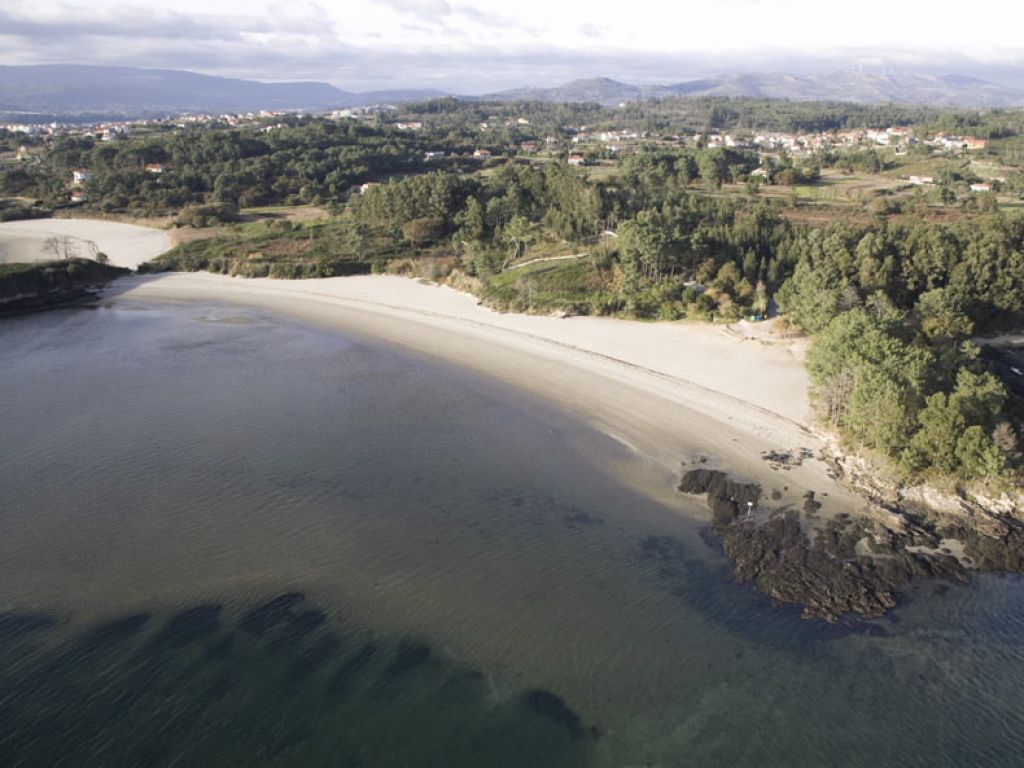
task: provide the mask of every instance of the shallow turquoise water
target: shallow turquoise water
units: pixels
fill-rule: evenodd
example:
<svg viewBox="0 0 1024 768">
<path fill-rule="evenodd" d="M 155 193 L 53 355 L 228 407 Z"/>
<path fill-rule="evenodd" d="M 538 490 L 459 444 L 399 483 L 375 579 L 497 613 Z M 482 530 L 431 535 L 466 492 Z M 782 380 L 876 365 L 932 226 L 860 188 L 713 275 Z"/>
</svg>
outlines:
<svg viewBox="0 0 1024 768">
<path fill-rule="evenodd" d="M 253 312 L 221 307 L 158 307 L 119 302 L 105 309 L 62 311 L 0 323 L 0 430 L 3 436 L 3 492 L 0 501 L 0 766 L 490 766 L 562 765 L 769 766 L 1000 766 L 1024 763 L 1024 585 L 1016 578 L 983 577 L 967 588 L 919 584 L 888 620 L 843 628 L 808 622 L 731 582 L 721 556 L 701 538 L 700 525 L 618 483 L 606 469 L 633 461 L 617 443 L 500 383 L 403 353 L 357 336 L 316 331 Z"/>
</svg>

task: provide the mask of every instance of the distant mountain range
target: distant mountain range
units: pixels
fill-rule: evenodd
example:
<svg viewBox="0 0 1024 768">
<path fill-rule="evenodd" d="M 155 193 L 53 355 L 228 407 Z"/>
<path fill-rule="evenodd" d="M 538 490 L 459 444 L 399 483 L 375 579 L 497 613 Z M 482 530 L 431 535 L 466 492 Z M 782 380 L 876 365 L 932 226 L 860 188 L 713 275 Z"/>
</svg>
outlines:
<svg viewBox="0 0 1024 768">
<path fill-rule="evenodd" d="M 894 103 L 966 107 L 1009 107 L 1024 106 L 1024 91 L 965 76 L 891 75 L 846 71 L 822 75 L 800 76 L 785 74 L 741 74 L 687 81 L 669 85 L 630 85 L 606 78 L 580 80 L 553 88 L 524 88 L 496 93 L 485 97 L 503 100 L 533 100 L 557 102 L 596 102 L 607 105 L 653 98 L 714 96 L 783 99 L 799 101 L 836 101 L 866 103 Z"/>
<path fill-rule="evenodd" d="M 321 82 L 264 82 L 208 76 L 185 71 L 75 65 L 44 65 L 40 66 L 0 66 L 0 113 L 52 115 L 96 114 L 142 116 L 158 114 L 247 112 L 264 109 L 317 111 L 385 103 L 397 103 L 447 95 L 437 90 L 402 90 L 355 93 Z M 630 85 L 606 78 L 580 80 L 553 88 L 523 88 L 473 98 L 562 102 L 596 102 L 607 105 L 652 98 L 714 96 L 871 103 L 895 103 L 966 107 L 1024 107 L 1024 91 L 970 77 L 871 73 L 848 71 L 822 75 L 800 76 L 784 74 L 735 74 L 663 85 Z"/>
<path fill-rule="evenodd" d="M 0 112 L 54 114 L 100 113 L 138 116 L 165 113 L 229 113 L 268 110 L 323 110 L 382 103 L 407 101 L 444 95 L 441 91 L 407 90 L 353 93 L 322 82 L 289 82 L 273 83 L 209 76 L 185 71 L 75 65 L 43 65 L 39 66 L 0 66 Z"/>
</svg>

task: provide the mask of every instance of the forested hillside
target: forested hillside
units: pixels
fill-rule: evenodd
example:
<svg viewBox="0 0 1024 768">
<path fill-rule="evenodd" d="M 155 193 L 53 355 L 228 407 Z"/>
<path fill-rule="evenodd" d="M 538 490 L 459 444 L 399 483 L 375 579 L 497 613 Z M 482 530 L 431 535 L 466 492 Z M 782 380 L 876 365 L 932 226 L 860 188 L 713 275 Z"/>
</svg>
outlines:
<svg viewBox="0 0 1024 768">
<path fill-rule="evenodd" d="M 1024 315 L 1024 217 L 1021 212 L 1024 117 L 1014 112 L 957 113 L 924 108 L 864 107 L 725 100 L 669 100 L 612 111 L 595 105 L 468 104 L 444 99 L 414 105 L 403 115 L 370 114 L 359 119 L 292 118 L 242 127 L 189 127 L 105 142 L 82 136 L 54 138 L 34 159 L 0 173 L 2 190 L 34 208 L 64 205 L 72 170 L 88 169 L 86 210 L 163 216 L 194 234 L 147 269 L 202 269 L 249 276 L 316 277 L 386 271 L 452 281 L 501 309 L 721 322 L 773 316 L 816 337 L 808 362 L 823 420 L 848 441 L 908 476 L 1015 483 L 1022 467 L 1018 443 L 1024 412 L 972 340 L 981 334 L 1020 330 Z M 756 146 L 745 135 L 782 130 L 816 131 L 791 149 Z M 887 126 L 893 145 L 838 139 L 853 127 Z M 322 217 L 299 221 L 258 206 L 320 205 Z M 953 132 L 968 134 L 977 150 L 948 146 Z"/>
</svg>

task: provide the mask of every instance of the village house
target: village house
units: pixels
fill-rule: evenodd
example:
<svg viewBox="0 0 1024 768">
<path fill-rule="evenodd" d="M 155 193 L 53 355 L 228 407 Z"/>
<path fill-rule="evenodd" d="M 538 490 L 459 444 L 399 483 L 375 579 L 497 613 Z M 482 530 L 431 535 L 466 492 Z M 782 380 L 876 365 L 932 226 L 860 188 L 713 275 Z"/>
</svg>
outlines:
<svg viewBox="0 0 1024 768">
<path fill-rule="evenodd" d="M 970 185 L 970 190 L 973 192 L 990 192 L 992 188 L 991 184 L 987 183 L 975 183 Z"/>
<path fill-rule="evenodd" d="M 91 180 L 92 176 L 91 170 L 84 168 L 73 169 L 72 173 L 73 183 L 78 184 L 84 184 Z"/>
<path fill-rule="evenodd" d="M 759 134 L 753 138 L 751 143 L 755 146 L 774 150 L 784 148 L 790 151 L 799 152 L 803 150 L 803 144 L 801 138 L 790 134 Z M 733 140 L 733 144 L 728 146 L 744 146 Z"/>
<path fill-rule="evenodd" d="M 446 157 L 446 153 L 443 151 L 427 151 L 424 156 L 425 162 L 433 162 L 438 161 Z"/>
<path fill-rule="evenodd" d="M 82 189 L 73 189 L 70 193 L 69 198 L 72 203 L 78 203 L 86 201 L 87 197 L 85 193 Z"/>
<path fill-rule="evenodd" d="M 568 160 L 568 164 L 575 166 L 581 166 L 585 164 L 585 159 L 583 155 L 575 153 L 569 155 Z"/>
<path fill-rule="evenodd" d="M 492 154 L 490 150 L 483 148 L 481 148 L 474 151 L 473 156 L 474 158 L 485 159 L 491 158 Z"/>
<path fill-rule="evenodd" d="M 973 136 L 963 137 L 947 134 L 940 133 L 929 143 L 933 146 L 946 151 L 965 150 L 977 150 L 984 149 L 987 145 L 987 141 Z"/>
<path fill-rule="evenodd" d="M 799 137 L 804 146 L 811 150 L 818 150 L 826 148 L 830 143 L 829 139 L 826 135 L 818 134 Z"/>
<path fill-rule="evenodd" d="M 601 131 L 597 136 L 599 140 L 606 143 L 615 142 L 626 140 L 634 140 L 642 137 L 638 132 L 626 129 Z"/>
<path fill-rule="evenodd" d="M 21 133 L 33 135 L 41 133 L 42 129 L 40 126 L 23 124 L 2 124 L 0 127 L 12 133 Z"/>
<path fill-rule="evenodd" d="M 724 138 L 724 143 L 726 147 L 739 149 L 752 147 L 751 141 L 740 137 L 736 137 L 728 133 Z"/>
<path fill-rule="evenodd" d="M 843 146 L 855 146 L 859 144 L 864 137 L 864 133 L 860 130 L 856 129 L 850 129 L 848 130 L 840 131 L 837 135 L 837 139 Z"/>
<path fill-rule="evenodd" d="M 144 168 L 147 173 L 156 174 L 162 174 L 167 167 L 162 163 L 147 163 Z"/>
</svg>

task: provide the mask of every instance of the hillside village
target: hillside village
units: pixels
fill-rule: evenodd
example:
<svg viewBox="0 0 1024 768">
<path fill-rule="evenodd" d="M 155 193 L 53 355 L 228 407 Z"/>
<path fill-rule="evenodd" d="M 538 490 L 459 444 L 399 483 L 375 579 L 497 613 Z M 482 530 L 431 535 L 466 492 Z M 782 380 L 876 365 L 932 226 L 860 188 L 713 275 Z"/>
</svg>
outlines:
<svg viewBox="0 0 1024 768">
<path fill-rule="evenodd" d="M 612 175 L 624 157 L 650 149 L 689 148 L 737 153 L 745 159 L 741 167 L 734 164 L 728 183 L 755 183 L 772 188 L 804 186 L 801 196 L 819 201 L 841 194 L 834 188 L 808 191 L 806 184 L 816 182 L 825 167 L 844 157 L 848 174 L 868 168 L 882 191 L 901 181 L 906 187 L 937 187 L 959 182 L 959 194 L 1000 193 L 1002 204 L 1012 204 L 1024 187 L 1017 171 L 993 161 L 990 140 L 975 135 L 906 124 L 811 131 L 738 129 L 683 132 L 646 129 L 639 120 L 621 116 L 621 110 L 599 110 L 594 123 L 558 121 L 550 112 L 532 113 L 530 105 L 505 104 L 470 125 L 456 123 L 430 101 L 415 106 L 376 105 L 305 115 L 282 111 L 212 114 L 185 114 L 157 118 L 89 123 L 53 122 L 39 124 L 24 122 L 0 124 L 0 171 L 41 163 L 49 147 L 62 138 L 102 143 L 138 140 L 201 129 L 220 129 L 268 133 L 310 120 L 352 123 L 407 136 L 420 148 L 420 163 L 440 169 L 483 170 L 514 157 L 534 164 L 561 160 L 589 175 Z M 78 205 L 89 203 L 90 168 L 76 168 L 67 179 L 66 203 Z M 154 177 L 174 170 L 171 163 L 141 161 L 140 170 Z M 387 178 L 369 178 L 351 187 L 347 195 L 360 194 Z M 944 161 L 958 161 L 965 171 L 952 178 L 940 167 Z M 861 197 L 866 183 L 860 178 L 855 192 Z"/>
</svg>

